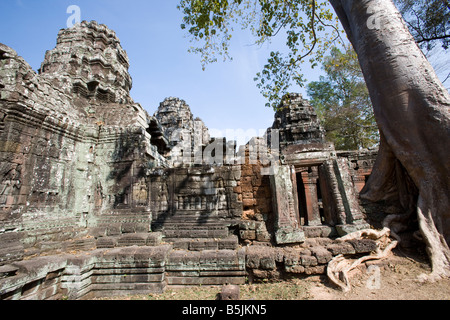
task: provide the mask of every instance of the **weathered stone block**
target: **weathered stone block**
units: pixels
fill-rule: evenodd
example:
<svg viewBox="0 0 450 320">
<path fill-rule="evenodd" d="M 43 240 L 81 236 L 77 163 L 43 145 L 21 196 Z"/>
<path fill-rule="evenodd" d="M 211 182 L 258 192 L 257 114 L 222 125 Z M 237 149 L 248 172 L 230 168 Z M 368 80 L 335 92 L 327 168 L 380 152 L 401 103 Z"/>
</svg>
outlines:
<svg viewBox="0 0 450 320">
<path fill-rule="evenodd" d="M 237 186 L 233 188 L 233 192 L 238 193 L 240 193 L 238 194 L 242 193 L 242 189 L 240 185 L 238 186 Z"/>
<path fill-rule="evenodd" d="M 285 266 L 285 271 L 289 273 L 300 274 L 301 274 L 305 272 L 305 267 L 304 267 L 300 265 L 295 265 L 289 266 Z"/>
<path fill-rule="evenodd" d="M 107 227 L 107 236 L 116 236 L 121 234 L 121 224 L 112 224 Z"/>
<path fill-rule="evenodd" d="M 246 258 L 247 259 L 246 264 L 248 268 L 254 269 L 258 269 L 260 268 L 266 270 L 272 270 L 276 268 L 275 257 L 276 256 L 274 251 L 272 248 L 261 246 L 251 246 L 247 247 Z"/>
<path fill-rule="evenodd" d="M 193 251 L 213 250 L 217 250 L 218 248 L 218 242 L 213 239 L 206 239 L 204 240 L 199 240 L 191 241 L 189 245 L 189 249 Z"/>
<path fill-rule="evenodd" d="M 377 245 L 376 241 L 369 239 L 360 239 L 356 240 L 351 240 L 346 242 L 349 242 L 354 248 L 356 253 L 369 253 L 376 250 L 378 246 Z"/>
<path fill-rule="evenodd" d="M 12 262 L 17 261 L 22 259 L 25 253 L 24 245 L 19 241 L 19 236 L 14 234 L 4 234 L 0 243 L 3 245 L 0 249 L 0 266 Z"/>
<path fill-rule="evenodd" d="M 309 256 L 307 255 L 312 255 L 311 251 L 307 248 L 300 248 L 299 250 L 300 256 L 306 255 Z"/>
<path fill-rule="evenodd" d="M 242 204 L 245 207 L 251 207 L 255 205 L 256 205 L 256 200 L 254 199 L 244 199 L 243 197 Z"/>
<path fill-rule="evenodd" d="M 231 236 L 231 237 L 224 239 L 218 239 L 218 249 L 221 250 L 236 250 L 238 247 L 239 246 L 238 239 L 236 236 Z"/>
<path fill-rule="evenodd" d="M 237 285 L 226 285 L 225 287 L 224 285 L 219 295 L 218 296 L 218 300 L 240 300 L 240 287 Z"/>
<path fill-rule="evenodd" d="M 96 245 L 98 249 L 105 248 L 112 248 L 116 247 L 117 243 L 117 238 L 113 237 L 102 237 L 98 239 L 97 240 Z"/>
<path fill-rule="evenodd" d="M 198 271 L 200 263 L 200 252 L 195 252 L 180 250 L 176 251 L 170 252 L 167 263 L 167 267 L 166 267 L 168 271 Z"/>
<path fill-rule="evenodd" d="M 335 235 L 336 235 L 336 230 L 334 227 L 326 226 L 305 226 L 304 225 L 303 230 L 305 233 L 306 238 L 312 238 L 327 237 L 331 237 Z"/>
<path fill-rule="evenodd" d="M 355 250 L 353 246 L 350 243 L 346 242 L 342 242 L 340 243 L 334 243 L 327 246 L 326 248 L 335 256 L 342 254 L 345 255 L 350 255 L 355 254 Z"/>
<path fill-rule="evenodd" d="M 321 226 L 305 226 L 307 227 L 303 227 L 303 230 L 306 238 L 317 238 L 322 236 L 322 231 Z"/>
<path fill-rule="evenodd" d="M 256 231 L 254 230 L 240 230 L 240 238 L 243 240 L 255 240 L 256 238 Z"/>
<path fill-rule="evenodd" d="M 244 192 L 243 191 L 242 196 L 244 200 L 250 199 L 253 199 L 253 192 Z"/>
<path fill-rule="evenodd" d="M 250 220 L 241 220 L 239 224 L 239 229 L 242 230 L 255 230 L 256 228 L 256 221 Z"/>
<path fill-rule="evenodd" d="M 189 245 L 192 240 L 190 239 L 174 239 L 173 238 L 172 243 L 174 250 L 189 250 Z"/>
<path fill-rule="evenodd" d="M 62 249 L 61 243 L 60 242 L 52 241 L 44 241 L 46 242 L 41 242 L 40 247 L 41 252 L 60 252 Z"/>
<path fill-rule="evenodd" d="M 325 274 L 326 270 L 326 265 L 318 265 L 320 266 L 306 267 L 305 270 L 305 274 L 308 275 L 318 275 Z"/>
<path fill-rule="evenodd" d="M 146 244 L 148 246 L 157 246 L 161 244 L 163 238 L 163 234 L 159 232 L 153 232 L 148 234 Z"/>
<path fill-rule="evenodd" d="M 247 253 L 246 262 L 246 267 L 252 269 L 258 269 L 260 265 L 260 257 L 257 255 L 248 255 Z"/>
<path fill-rule="evenodd" d="M 101 237 L 105 237 L 107 234 L 107 227 L 105 226 L 101 227 L 98 227 L 90 228 L 90 233 L 92 236 L 97 238 Z"/>
<path fill-rule="evenodd" d="M 5 265 L 0 267 L 0 279 L 9 278 L 7 277 L 15 276 L 17 273 L 18 269 L 19 268 L 11 265 Z"/>
<path fill-rule="evenodd" d="M 276 265 L 274 257 L 271 255 L 272 256 L 262 257 L 260 260 L 260 268 L 262 268 L 264 270 L 272 270 L 276 269 Z"/>
<path fill-rule="evenodd" d="M 254 269 L 252 272 L 253 277 L 257 279 L 279 279 L 281 275 L 279 271 L 277 270 L 267 270 Z"/>
<path fill-rule="evenodd" d="M 302 255 L 301 258 L 301 264 L 306 267 L 315 266 L 318 264 L 317 258 L 314 256 Z"/>
<path fill-rule="evenodd" d="M 323 247 L 314 247 L 310 249 L 313 255 L 317 258 L 317 262 L 320 264 L 327 264 L 332 258 L 332 254 L 328 250 Z"/>
<path fill-rule="evenodd" d="M 357 224 L 348 224 L 336 225 L 335 227 L 337 232 L 340 237 L 342 237 L 348 234 L 361 230 L 369 228 L 371 226 L 366 223 L 359 223 Z"/>
<path fill-rule="evenodd" d="M 212 239 L 219 238 L 217 239 L 223 238 L 228 236 L 229 234 L 228 230 L 225 228 L 221 228 L 217 229 L 211 229 L 207 230 L 207 237 Z"/>
<path fill-rule="evenodd" d="M 305 235 L 303 231 L 299 229 L 288 228 L 284 227 L 286 228 L 281 228 L 276 231 L 275 236 L 275 237 L 277 244 L 285 244 L 298 243 L 302 243 L 306 240 Z"/>
<path fill-rule="evenodd" d="M 322 226 L 322 232 L 321 237 L 330 238 L 337 236 L 337 232 L 335 227 L 327 226 L 323 225 L 325 226 Z"/>
<path fill-rule="evenodd" d="M 270 235 L 267 230 L 266 225 L 267 224 L 263 221 L 256 221 L 255 224 L 256 235 L 256 239 L 257 241 L 266 242 L 270 241 Z"/>
<path fill-rule="evenodd" d="M 208 236 L 208 230 L 191 230 L 191 231 L 186 233 L 192 238 L 207 238 Z"/>
<path fill-rule="evenodd" d="M 276 248 L 272 248 L 274 256 L 275 261 L 278 263 L 282 263 L 284 260 L 284 255 L 285 253 L 283 248 L 279 248 L 275 247 Z"/>
<path fill-rule="evenodd" d="M 147 240 L 148 234 L 127 234 L 120 236 L 117 241 L 117 245 L 121 247 L 132 246 L 144 246 L 147 244 Z"/>
<path fill-rule="evenodd" d="M 131 233 L 135 233 L 136 231 L 136 224 L 134 223 L 122 223 L 121 228 L 121 232 L 124 234 Z"/>
<path fill-rule="evenodd" d="M 96 249 L 96 240 L 93 238 L 87 238 L 83 239 L 78 239 L 67 241 L 66 241 L 62 244 L 62 248 L 64 252 L 81 251 L 88 251 Z"/>
<path fill-rule="evenodd" d="M 283 261 L 285 265 L 287 265 L 292 266 L 300 263 L 300 256 L 299 251 L 293 248 L 291 250 L 290 248 L 284 250 Z"/>
<path fill-rule="evenodd" d="M 256 230 L 256 240 L 262 242 L 269 242 L 271 239 L 271 237 L 268 231 L 264 229 L 262 230 Z"/>
</svg>

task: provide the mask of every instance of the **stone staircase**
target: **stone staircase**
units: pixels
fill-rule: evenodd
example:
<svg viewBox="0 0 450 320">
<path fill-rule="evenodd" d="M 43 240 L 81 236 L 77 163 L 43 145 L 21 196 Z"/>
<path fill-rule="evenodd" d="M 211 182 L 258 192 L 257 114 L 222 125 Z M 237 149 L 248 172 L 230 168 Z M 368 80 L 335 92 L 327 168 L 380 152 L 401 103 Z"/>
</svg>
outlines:
<svg viewBox="0 0 450 320">
<path fill-rule="evenodd" d="M 230 227 L 239 223 L 233 221 L 220 219 L 216 216 L 208 216 L 202 213 L 183 213 L 178 212 L 173 216 L 166 215 L 160 216 L 152 222 L 152 231 L 162 233 L 164 242 L 173 244 L 174 248 L 194 251 L 209 250 L 235 250 L 238 246 L 238 237 L 232 234 Z"/>
</svg>

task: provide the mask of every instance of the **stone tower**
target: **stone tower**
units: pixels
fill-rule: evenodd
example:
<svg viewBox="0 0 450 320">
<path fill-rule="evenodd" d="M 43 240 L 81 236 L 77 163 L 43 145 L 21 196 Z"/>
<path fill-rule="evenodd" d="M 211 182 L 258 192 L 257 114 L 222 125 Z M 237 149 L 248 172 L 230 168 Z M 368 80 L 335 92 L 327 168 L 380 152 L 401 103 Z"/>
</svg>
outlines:
<svg viewBox="0 0 450 320">
<path fill-rule="evenodd" d="M 1 153 L 0 164 L 1 187 L 0 214 L 0 230 L 22 230 L 1 235 L 11 238 L 5 252 L 0 252 L 0 263 L 61 247 L 61 241 L 85 236 L 87 231 L 96 236 L 118 234 L 125 232 L 150 231 L 151 214 L 148 208 L 149 197 L 147 181 L 148 167 L 164 166 L 167 161 L 161 153 L 166 148 L 161 129 L 140 105 L 134 102 L 130 96 L 132 81 L 128 72 L 129 64 L 127 56 L 114 32 L 95 22 L 83 22 L 79 25 L 59 32 L 55 48 L 47 52 L 38 74 L 13 50 L 0 44 L 1 84 L 0 110 L 1 114 L 0 137 Z"/>
<path fill-rule="evenodd" d="M 46 52 L 45 58 L 39 71 L 42 77 L 51 81 L 53 85 L 63 89 L 67 93 L 74 93 L 81 97 L 88 98 L 98 102 L 132 103 L 129 93 L 132 86 L 132 79 L 128 72 L 129 64 L 127 53 L 123 50 L 115 33 L 104 25 L 100 25 L 95 22 L 83 22 L 71 28 L 61 30 L 58 35 L 56 47 L 52 50 Z"/>
<path fill-rule="evenodd" d="M 185 101 L 178 98 L 171 97 L 165 99 L 160 105 L 154 116 L 157 121 L 161 124 L 164 134 L 168 138 L 172 148 L 171 157 L 171 164 L 182 163 L 189 165 L 195 162 L 195 157 L 199 157 L 201 161 L 203 149 L 210 143 L 211 139 L 208 128 L 200 118 L 194 118 L 190 108 Z"/>
<path fill-rule="evenodd" d="M 294 144 L 323 143 L 325 142 L 325 132 L 314 109 L 307 100 L 303 99 L 301 94 L 291 93 L 287 99 L 286 103 L 282 105 L 275 115 L 275 120 L 272 129 L 278 129 L 280 134 L 280 146 L 283 147 Z"/>
</svg>

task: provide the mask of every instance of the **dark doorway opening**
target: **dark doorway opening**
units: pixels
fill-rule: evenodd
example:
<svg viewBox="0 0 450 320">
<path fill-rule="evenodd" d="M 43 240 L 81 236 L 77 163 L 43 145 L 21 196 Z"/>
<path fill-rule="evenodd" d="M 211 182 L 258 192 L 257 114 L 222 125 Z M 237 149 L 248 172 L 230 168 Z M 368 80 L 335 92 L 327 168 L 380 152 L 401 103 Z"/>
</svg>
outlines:
<svg viewBox="0 0 450 320">
<path fill-rule="evenodd" d="M 301 172 L 296 174 L 297 186 L 297 192 L 299 208 L 300 223 L 303 227 L 304 226 L 308 225 L 308 220 L 306 202 L 305 187 L 303 181 Z"/>
</svg>

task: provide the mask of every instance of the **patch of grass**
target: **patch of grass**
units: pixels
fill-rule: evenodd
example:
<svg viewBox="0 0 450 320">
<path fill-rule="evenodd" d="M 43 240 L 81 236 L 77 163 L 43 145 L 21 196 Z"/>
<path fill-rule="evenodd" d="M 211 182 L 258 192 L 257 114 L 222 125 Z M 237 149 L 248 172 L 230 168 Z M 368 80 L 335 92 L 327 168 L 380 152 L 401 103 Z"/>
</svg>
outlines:
<svg viewBox="0 0 450 320">
<path fill-rule="evenodd" d="M 308 295 L 308 291 L 306 285 L 299 280 L 292 280 L 288 281 L 269 283 L 264 283 L 252 284 L 241 286 L 241 299 L 244 300 L 298 300 L 307 299 Z"/>
<path fill-rule="evenodd" d="M 307 285 L 300 280 L 293 280 L 278 282 L 272 282 L 241 285 L 240 288 L 240 296 L 241 300 L 299 300 L 308 299 L 308 294 Z M 221 290 L 221 286 L 192 286 L 194 287 L 170 288 L 161 294 L 137 295 L 133 295 L 122 297 L 115 297 L 103 298 L 99 300 L 215 300 L 217 295 Z"/>
</svg>

